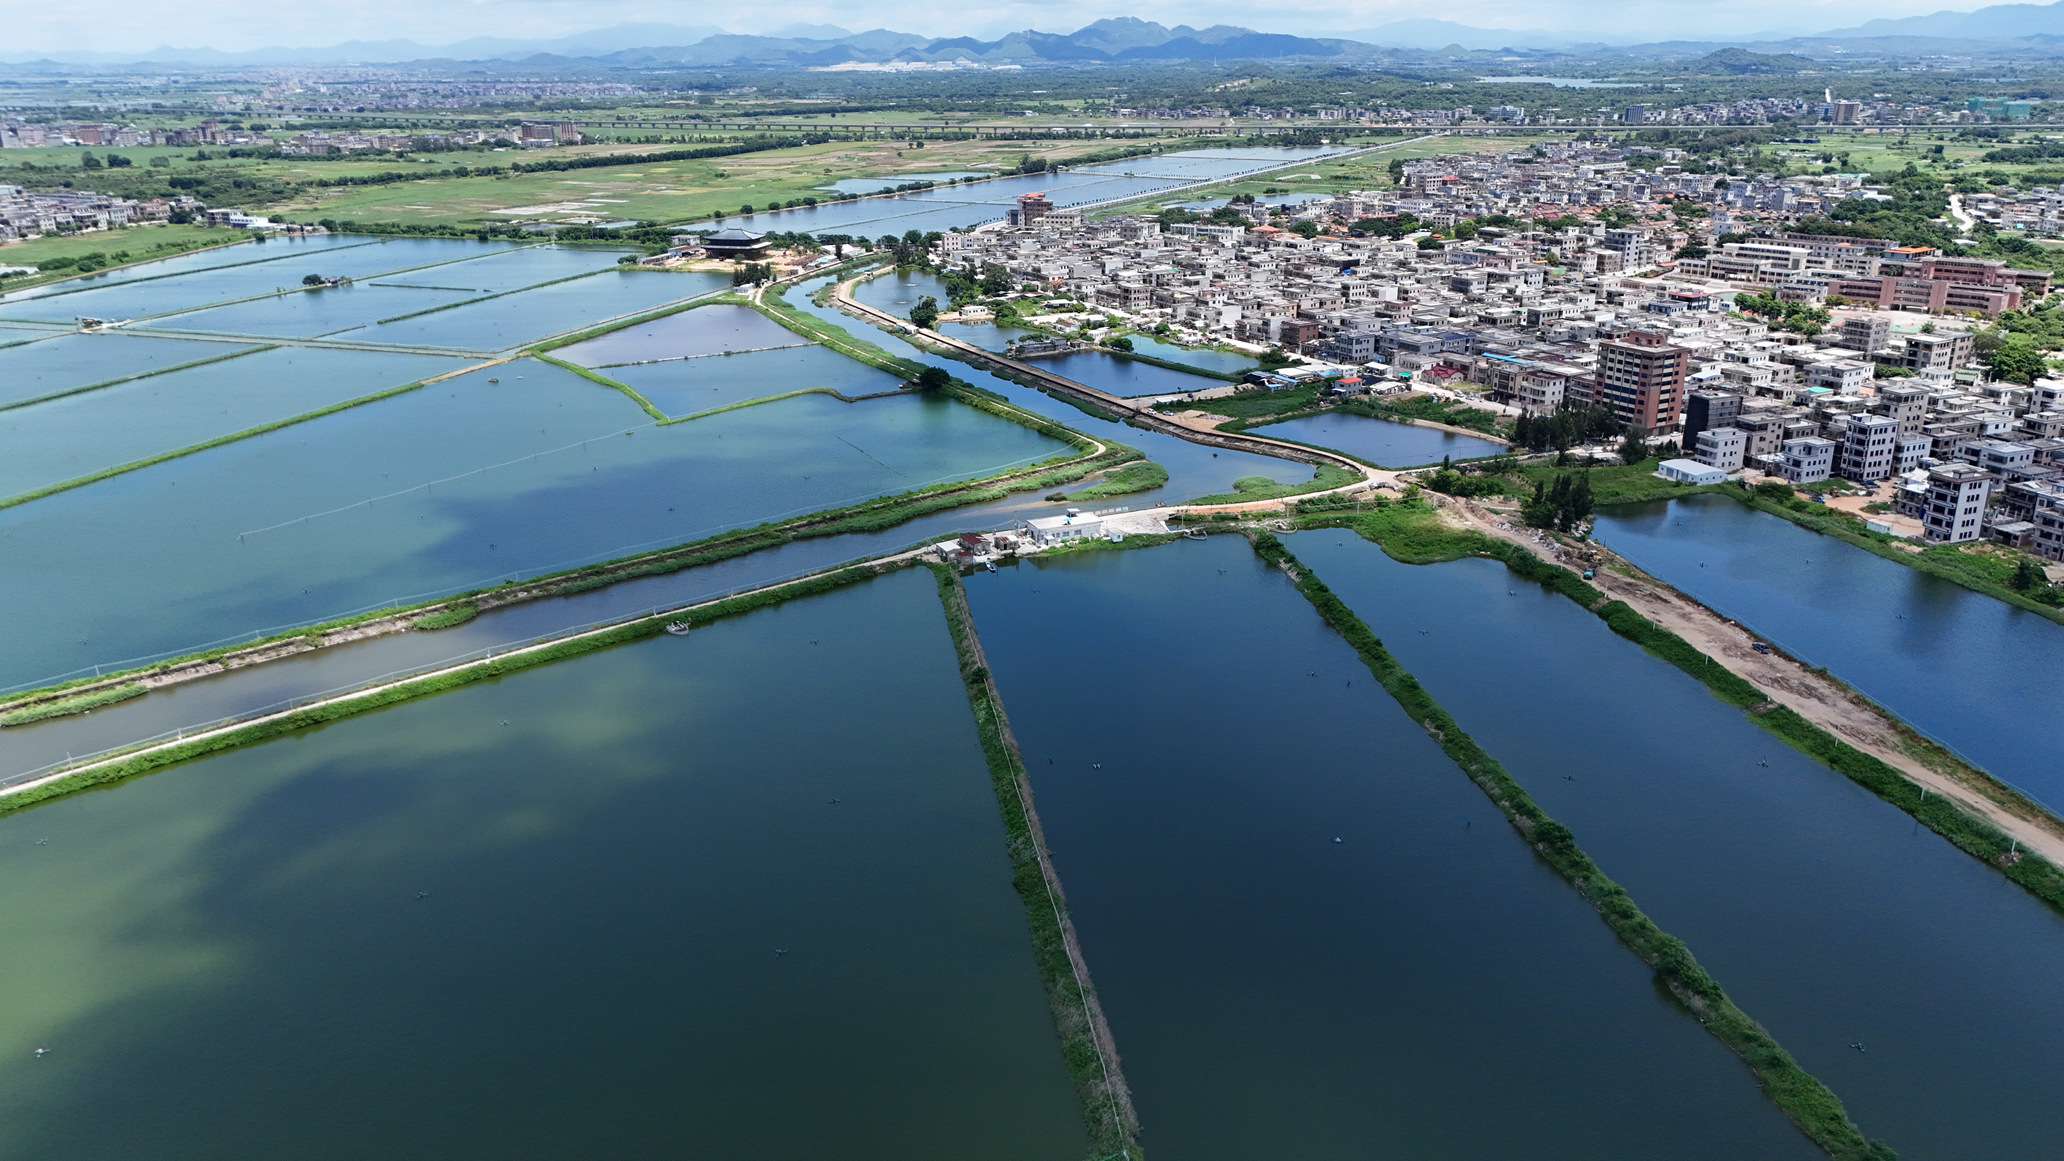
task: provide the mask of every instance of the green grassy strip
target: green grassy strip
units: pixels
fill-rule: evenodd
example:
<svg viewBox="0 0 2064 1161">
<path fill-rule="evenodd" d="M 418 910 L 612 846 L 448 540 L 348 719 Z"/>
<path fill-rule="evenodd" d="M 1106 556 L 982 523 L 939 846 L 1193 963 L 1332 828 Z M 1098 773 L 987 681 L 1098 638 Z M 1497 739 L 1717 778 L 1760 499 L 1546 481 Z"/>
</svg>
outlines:
<svg viewBox="0 0 2064 1161">
<path fill-rule="evenodd" d="M 2064 910 L 2064 869 L 2031 852 L 2022 851 L 1991 822 L 1967 811 L 1946 796 L 1928 793 L 1891 765 L 1850 745 L 1786 707 L 1772 705 L 1762 690 L 1623 602 L 1610 600 L 1571 570 L 1549 562 L 1523 548 L 1473 531 L 1453 530 L 1429 535 L 1428 526 L 1447 528 L 1421 500 L 1355 516 L 1340 514 L 1307 518 L 1305 527 L 1349 525 L 1403 563 L 1427 564 L 1473 555 L 1502 560 L 1513 572 L 1554 589 L 1603 620 L 1609 628 L 1703 684 L 1719 700 L 1747 711 L 1751 721 L 1910 815 L 1964 852 L 1981 860 L 2053 907 Z M 2036 818 L 2045 809 L 1982 770 L 1954 756 L 1880 706 L 1870 703 L 1906 742 L 1906 749 L 1922 760 L 2014 811 Z"/>
<path fill-rule="evenodd" d="M 533 351 L 531 356 L 541 361 L 560 368 L 599 385 L 617 390 L 632 400 L 653 419 L 662 422 L 668 421 L 669 417 L 646 397 L 632 386 L 589 369 L 538 351 Z"/>
<path fill-rule="evenodd" d="M 1472 779 L 1542 859 L 1564 877 L 1632 951 L 1655 970 L 1687 1008 L 1751 1067 L 1769 1097 L 1818 1145 L 1839 1161 L 1881 1161 L 1895 1156 L 1888 1146 L 1863 1137 L 1834 1093 L 1804 1069 L 1755 1021 L 1736 1006 L 1680 940 L 1660 929 L 1579 847 L 1571 830 L 1548 816 L 1509 773 L 1474 741 L 1390 653 L 1352 610 L 1304 567 L 1272 534 L 1261 533 L 1253 540 L 1257 554 L 1286 572 L 1321 617 L 1345 638 L 1408 716 L 1434 737 L 1442 749 Z"/>
<path fill-rule="evenodd" d="M 557 278 L 529 286 L 493 293 L 377 320 L 375 325 L 396 322 L 522 293 L 584 278 L 593 277 L 613 268 L 605 268 Z"/>
<path fill-rule="evenodd" d="M 683 423 L 734 410 L 766 404 L 800 396 L 816 394 L 827 395 L 848 404 L 861 402 L 861 398 L 848 396 L 834 388 L 820 386 L 793 390 L 769 396 L 739 401 L 682 416 L 666 418 L 659 426 Z M 871 398 L 910 393 L 906 391 L 890 391 L 867 396 Z"/>
<path fill-rule="evenodd" d="M 1318 465 L 1313 480 L 1299 484 L 1280 484 L 1267 477 L 1243 477 L 1235 482 L 1236 492 L 1201 497 L 1187 502 L 1193 505 L 1230 504 L 1283 498 L 1343 487 L 1363 478 L 1358 473 L 1334 464 L 1323 463 Z"/>
<path fill-rule="evenodd" d="M 129 683 L 71 697 L 29 706 L 0 715 L 0 727 L 17 726 L 52 718 L 86 712 L 98 707 L 124 701 L 144 694 L 147 690 L 141 684 Z"/>
<path fill-rule="evenodd" d="M 782 288 L 776 287 L 763 294 L 753 305 L 763 314 L 790 330 L 860 362 L 906 379 L 912 378 L 924 369 L 924 364 L 896 356 L 872 342 L 858 338 L 843 328 L 835 328 L 812 316 L 800 312 L 785 300 Z"/>
<path fill-rule="evenodd" d="M 200 367 L 244 356 L 279 349 L 277 344 L 268 344 L 231 351 L 227 353 L 76 387 L 67 388 L 7 403 L 0 403 L 0 411 L 24 407 L 64 397 Z"/>
<path fill-rule="evenodd" d="M 1088 1158 L 1103 1158 L 1123 1152 L 1142 1158 L 1120 1085 L 1106 1074 L 1096 1046 L 1090 994 L 1077 977 L 1064 930 L 1065 900 L 1048 878 L 1039 854 L 1040 836 L 1033 831 L 1029 781 L 1015 751 L 1001 697 L 982 658 L 962 584 L 953 569 L 933 563 L 942 604 L 1004 827 L 1014 886 L 1023 903 L 1032 938 L 1035 963 L 1043 983 L 1066 1063 L 1082 1104 L 1084 1121 L 1090 1137 Z"/>
<path fill-rule="evenodd" d="M 123 474 L 316 419 L 419 389 L 424 384 L 420 381 L 391 388 L 219 437 L 12 496 L 0 499 L 0 509 L 12 507 Z"/>
<path fill-rule="evenodd" d="M 1171 476 L 1163 465 L 1149 461 L 1133 462 L 1118 471 L 1108 473 L 1101 481 L 1066 496 L 1071 500 L 1093 499 L 1144 492 L 1165 485 Z"/>
<path fill-rule="evenodd" d="M 413 628 L 420 630 L 435 630 L 452 627 L 469 622 L 479 615 L 480 610 L 476 601 L 463 601 L 452 604 L 445 608 L 418 618 L 411 622 Z"/>
<path fill-rule="evenodd" d="M 697 627 L 784 601 L 817 594 L 877 576 L 882 571 L 872 566 L 860 566 L 811 577 L 723 600 L 688 613 L 650 617 L 521 653 L 483 660 L 437 674 L 405 680 L 205 736 L 116 759 L 0 799 L 0 817 L 87 789 L 113 784 L 198 757 L 283 736 L 321 724 L 483 680 L 658 634 L 668 620 L 686 620 Z"/>
</svg>

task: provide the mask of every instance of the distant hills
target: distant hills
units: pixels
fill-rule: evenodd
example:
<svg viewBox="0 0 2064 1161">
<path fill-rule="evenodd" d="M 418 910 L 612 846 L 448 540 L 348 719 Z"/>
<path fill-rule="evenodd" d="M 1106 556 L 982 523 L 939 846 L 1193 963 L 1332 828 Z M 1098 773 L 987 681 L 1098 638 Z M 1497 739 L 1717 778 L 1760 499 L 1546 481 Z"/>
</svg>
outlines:
<svg viewBox="0 0 2064 1161">
<path fill-rule="evenodd" d="M 1670 60 L 1693 66 L 1693 72 L 1746 75 L 1811 70 L 1817 60 L 1909 57 L 1934 52 L 2005 52 L 2021 56 L 2064 57 L 2064 0 L 2048 5 L 2010 4 L 1892 19 L 1802 36 L 1763 32 L 1730 42 L 1694 41 L 1635 44 L 1622 37 L 1541 30 L 1486 29 L 1435 18 L 1415 18 L 1322 37 L 1297 36 L 1228 25 L 1171 27 L 1131 17 L 1104 19 L 1064 35 L 1028 29 L 988 40 L 965 36 L 945 38 L 881 29 L 855 33 L 831 24 L 795 24 L 764 35 L 733 34 L 718 28 L 657 23 L 624 24 L 553 39 L 474 38 L 434 47 L 407 40 L 355 41 L 323 47 L 279 47 L 238 52 L 166 47 L 139 53 L 0 51 L 0 62 L 64 65 L 183 64 L 196 66 L 384 64 L 473 61 L 562 62 L 589 70 L 740 66 L 828 67 L 832 66 L 963 63 L 981 66 L 1087 65 L 1137 62 L 1326 61 L 1346 64 L 1433 63 L 1453 58 L 1484 66 L 1499 52 L 1528 62 Z"/>
</svg>

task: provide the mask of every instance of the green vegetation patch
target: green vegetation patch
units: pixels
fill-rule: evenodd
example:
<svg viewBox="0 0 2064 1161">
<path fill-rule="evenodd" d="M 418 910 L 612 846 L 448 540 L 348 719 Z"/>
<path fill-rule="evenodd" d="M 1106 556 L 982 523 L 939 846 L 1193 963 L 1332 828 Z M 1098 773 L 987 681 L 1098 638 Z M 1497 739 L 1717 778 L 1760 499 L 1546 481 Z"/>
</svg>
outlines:
<svg viewBox="0 0 2064 1161">
<path fill-rule="evenodd" d="M 1266 476 L 1242 476 L 1233 482 L 1234 492 L 1202 497 L 1189 502 L 1196 505 L 1226 504 L 1276 499 L 1324 491 L 1347 486 L 1362 478 L 1359 473 L 1338 465 L 1328 463 L 1319 465 L 1313 480 L 1299 484 L 1282 484 Z"/>
<path fill-rule="evenodd" d="M 1072 500 L 1092 499 L 1143 492 L 1166 485 L 1170 477 L 1168 470 L 1162 465 L 1149 461 L 1138 461 L 1115 471 L 1106 472 L 1101 480 L 1066 497 Z"/>
<path fill-rule="evenodd" d="M 1839 1161 L 1888 1161 L 1896 1156 L 1888 1145 L 1867 1139 L 1849 1118 L 1838 1096 L 1798 1064 L 1761 1025 L 1739 1009 L 1681 941 L 1660 929 L 1579 847 L 1572 830 L 1548 816 L 1509 773 L 1474 741 L 1387 650 L 1361 619 L 1293 556 L 1274 535 L 1261 532 L 1254 540 L 1256 553 L 1286 573 L 1321 617 L 1345 638 L 1408 716 L 1426 730 L 1487 796 L 1540 857 L 1567 880 L 1629 948 L 1654 969 L 1684 1005 L 1752 1068 L 1768 1095 L 1814 1142 Z"/>
<path fill-rule="evenodd" d="M 437 630 L 456 626 L 470 621 L 479 615 L 480 610 L 476 601 L 461 601 L 440 610 L 414 619 L 411 623 L 413 628 L 421 630 Z"/>
<path fill-rule="evenodd" d="M 143 695 L 147 689 L 139 683 L 129 683 L 78 695 L 30 705 L 0 715 L 0 727 L 18 726 L 48 719 L 81 713 Z"/>
</svg>

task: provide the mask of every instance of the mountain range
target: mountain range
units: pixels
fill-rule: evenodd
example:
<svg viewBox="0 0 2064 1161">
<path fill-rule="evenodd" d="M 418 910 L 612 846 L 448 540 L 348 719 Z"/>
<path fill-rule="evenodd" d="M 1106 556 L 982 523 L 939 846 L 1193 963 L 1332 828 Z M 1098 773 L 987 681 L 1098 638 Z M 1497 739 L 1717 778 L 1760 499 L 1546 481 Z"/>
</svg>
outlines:
<svg viewBox="0 0 2064 1161">
<path fill-rule="evenodd" d="M 1027 29 L 987 41 L 972 37 L 941 38 L 882 29 L 854 33 L 833 25 L 792 25 L 764 35 L 740 35 L 712 27 L 653 23 L 623 24 L 552 39 L 475 38 L 433 47 L 407 40 L 355 41 L 323 47 L 279 47 L 242 51 L 164 47 L 143 53 L 0 51 L 0 62 L 87 65 L 150 63 L 202 66 L 387 64 L 420 61 L 534 61 L 555 58 L 609 68 L 752 66 L 826 67 L 836 65 L 964 62 L 976 65 L 1076 65 L 1136 62 L 1286 60 L 1379 63 L 1398 54 L 1448 56 L 1499 51 L 1541 57 L 1565 56 L 1696 59 L 1730 48 L 1811 58 L 1918 55 L 1930 52 L 2008 49 L 2046 56 L 2064 55 L 2064 0 L 2047 5 L 2013 4 L 1892 19 L 1802 36 L 1767 31 L 1728 41 L 1632 43 L 1632 38 L 1542 30 L 1486 29 L 1440 19 L 1416 18 L 1319 38 L 1275 33 L 1228 25 L 1170 27 L 1130 17 L 1104 19 L 1065 35 Z"/>
</svg>

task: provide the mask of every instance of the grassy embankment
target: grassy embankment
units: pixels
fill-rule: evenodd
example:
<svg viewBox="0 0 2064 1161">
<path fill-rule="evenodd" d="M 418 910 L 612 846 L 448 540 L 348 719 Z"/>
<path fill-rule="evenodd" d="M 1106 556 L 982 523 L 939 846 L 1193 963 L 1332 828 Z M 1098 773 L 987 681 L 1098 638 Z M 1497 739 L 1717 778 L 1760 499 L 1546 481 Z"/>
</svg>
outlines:
<svg viewBox="0 0 2064 1161">
<path fill-rule="evenodd" d="M 342 696 L 329 701 L 133 753 L 0 798 L 0 816 L 90 788 L 109 785 L 194 758 L 274 738 L 375 709 L 660 633 L 668 621 L 684 620 L 697 627 L 769 605 L 824 592 L 876 576 L 897 566 L 863 565 L 823 573 L 714 602 L 698 608 L 647 617 L 613 627 Z"/>
<path fill-rule="evenodd" d="M 1137 461 L 1117 470 L 1106 472 L 1099 481 L 1073 493 L 1054 495 L 1067 500 L 1084 500 L 1139 493 L 1163 486 L 1170 478 L 1168 470 L 1162 465 L 1149 461 Z"/>
<path fill-rule="evenodd" d="M 1323 619 L 1344 637 L 1399 705 L 1484 792 L 1537 854 L 1567 880 L 1629 948 L 1654 969 L 1671 990 L 1713 1034 L 1738 1053 L 1754 1072 L 1769 1096 L 1814 1142 L 1839 1161 L 1872 1161 L 1894 1157 L 1888 1146 L 1867 1139 L 1849 1118 L 1838 1097 L 1802 1067 L 1755 1021 L 1739 1009 L 1685 946 L 1646 916 L 1622 887 L 1605 875 L 1578 845 L 1571 830 L 1549 817 L 1499 762 L 1486 753 L 1392 656 L 1358 616 L 1307 569 L 1272 534 L 1260 533 L 1253 542 L 1260 556 L 1284 570 Z"/>
<path fill-rule="evenodd" d="M 1329 463 L 1317 465 L 1314 479 L 1303 483 L 1284 484 L 1262 475 L 1241 477 L 1233 481 L 1234 492 L 1210 495 L 1187 501 L 1190 505 L 1214 505 L 1280 499 L 1347 486 L 1362 478 L 1360 474 L 1343 467 Z"/>
<path fill-rule="evenodd" d="M 119 229 L 39 238 L 0 246 L 0 267 L 65 263 L 58 268 L 0 279 L 0 289 L 10 292 L 51 283 L 88 273 L 112 270 L 196 251 L 250 241 L 251 233 L 240 229 L 186 225 L 142 225 Z M 91 269 L 81 271 L 74 263 L 85 258 Z"/>
<path fill-rule="evenodd" d="M 93 709 L 127 700 L 146 693 L 145 687 L 135 682 L 95 690 L 72 697 L 38 704 L 0 714 L 0 726 L 19 726 L 51 718 L 89 712 Z"/>
<path fill-rule="evenodd" d="M 1577 574 L 1510 543 L 1449 525 L 1421 501 L 1388 505 L 1363 514 L 1309 515 L 1306 526 L 1347 526 L 1380 545 L 1388 555 L 1404 563 L 1429 564 L 1474 555 L 1500 560 L 1521 576 L 1550 587 L 1602 619 L 1609 628 L 1702 683 L 1718 699 L 1744 711 L 1755 724 L 1910 815 L 1961 850 L 1987 864 L 2058 910 L 2064 911 L 2064 868 L 2022 849 L 1988 821 L 1964 810 L 1943 794 L 1929 794 L 1891 765 L 1850 745 L 1791 709 L 1769 700 L 1760 688 L 1712 660 L 1688 641 L 1654 623 L 1623 602 L 1608 598 Z M 2019 792 L 1959 758 L 1880 707 L 1866 701 L 1893 726 L 1908 754 L 2020 814 L 2035 818 L 2046 812 Z"/>
<path fill-rule="evenodd" d="M 1121 1073 L 1117 1068 L 1094 992 L 1076 946 L 1064 896 L 1045 851 L 1027 775 L 994 682 L 985 662 L 958 575 L 950 567 L 934 564 L 939 592 L 1004 826 L 1015 887 L 1025 906 L 1037 963 L 1069 1071 L 1082 1101 L 1092 1158 L 1107 1158 L 1122 1153 L 1141 1159 L 1137 1125 Z"/>
</svg>

